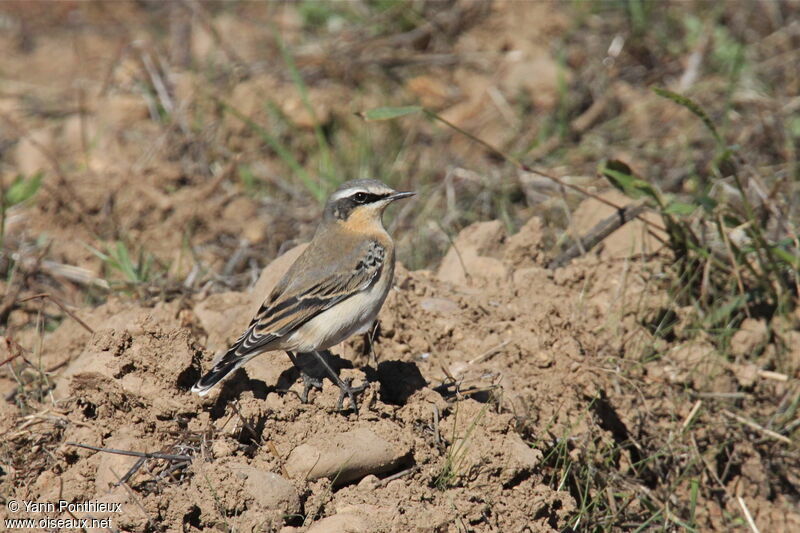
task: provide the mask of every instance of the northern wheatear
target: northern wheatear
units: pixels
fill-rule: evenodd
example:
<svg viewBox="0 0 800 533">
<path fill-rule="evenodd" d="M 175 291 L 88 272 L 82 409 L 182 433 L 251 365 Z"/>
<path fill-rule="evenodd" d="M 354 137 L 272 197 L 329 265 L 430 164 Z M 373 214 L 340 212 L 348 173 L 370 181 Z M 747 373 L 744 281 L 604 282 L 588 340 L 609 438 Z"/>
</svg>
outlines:
<svg viewBox="0 0 800 533">
<path fill-rule="evenodd" d="M 395 200 L 413 196 L 415 192 L 399 192 L 376 180 L 354 180 L 345 183 L 328 198 L 322 219 L 309 245 L 293 264 L 268 296 L 246 330 L 227 352 L 216 359 L 212 369 L 193 386 L 192 391 L 204 395 L 218 383 L 252 358 L 264 352 L 284 350 L 297 366 L 295 353 L 313 353 L 341 390 L 340 405 L 347 394 L 356 413 L 357 409 L 354 393 L 364 389 L 355 389 L 339 378 L 320 352 L 343 341 L 355 334 L 366 332 L 374 322 L 392 284 L 395 264 L 394 243 L 383 226 L 382 215 L 386 207 Z"/>
</svg>

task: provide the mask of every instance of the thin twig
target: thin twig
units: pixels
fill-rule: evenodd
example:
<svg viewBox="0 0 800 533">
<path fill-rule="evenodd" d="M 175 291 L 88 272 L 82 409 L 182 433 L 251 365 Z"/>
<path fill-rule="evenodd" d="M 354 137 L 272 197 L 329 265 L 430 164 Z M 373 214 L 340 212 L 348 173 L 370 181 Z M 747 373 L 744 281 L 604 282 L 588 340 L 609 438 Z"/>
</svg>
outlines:
<svg viewBox="0 0 800 533">
<path fill-rule="evenodd" d="M 432 405 L 433 413 L 433 424 L 434 434 L 437 445 L 441 443 L 441 438 L 439 428 L 440 415 L 438 407 L 434 404 Z"/>
<path fill-rule="evenodd" d="M 610 201 L 579 186 L 568 183 L 552 175 L 529 166 L 523 163 L 515 157 L 505 153 L 487 142 L 459 127 L 432 111 L 422 108 L 422 112 L 427 116 L 444 124 L 484 147 L 492 153 L 513 164 L 522 171 L 540 175 L 553 181 L 563 187 L 569 188 L 598 201 L 617 210 L 623 209 L 622 207 Z M 660 225 L 646 219 L 639 214 L 635 217 L 644 223 L 665 233 L 667 229 Z"/>
<path fill-rule="evenodd" d="M 702 400 L 697 400 L 692 408 L 690 412 L 685 419 L 682 425 L 682 430 L 685 430 L 692 421 L 702 405 Z"/>
<path fill-rule="evenodd" d="M 716 469 L 711 466 L 705 457 L 701 453 L 695 437 L 693 433 L 690 433 L 690 436 L 693 447 L 696 454 L 706 469 L 710 477 L 717 483 L 720 488 L 725 494 L 729 496 L 728 489 L 722 481 L 717 472 Z"/>
<path fill-rule="evenodd" d="M 788 381 L 788 376 L 785 374 L 772 371 L 762 370 L 758 371 L 759 376 L 766 379 L 770 379 L 778 381 L 784 382 Z"/>
<path fill-rule="evenodd" d="M 467 363 L 469 365 L 473 365 L 484 361 L 488 359 L 497 353 L 503 348 L 510 343 L 510 340 L 506 340 L 496 346 L 491 348 L 482 354 L 474 358 Z"/>
<path fill-rule="evenodd" d="M 140 457 L 154 459 L 161 459 L 171 461 L 190 461 L 192 460 L 191 456 L 187 455 L 156 453 L 133 451 L 99 447 L 72 442 L 65 442 L 66 445 L 78 447 L 95 451 L 104 452 L 128 456 Z"/>
<path fill-rule="evenodd" d="M 722 237 L 728 257 L 731 263 L 732 269 L 737 282 L 737 286 L 742 297 L 746 297 L 746 295 L 738 263 L 733 252 L 728 234 L 725 230 L 724 222 L 722 218 L 722 214 L 718 213 L 717 221 L 719 232 Z M 745 305 L 745 312 L 749 315 L 749 307 Z"/>
<path fill-rule="evenodd" d="M 751 420 L 726 410 L 722 410 L 723 414 L 738 421 L 743 424 L 755 430 L 760 432 L 769 437 L 787 444 L 791 444 L 793 442 L 789 438 L 774 431 L 764 427 Z"/>
<path fill-rule="evenodd" d="M 272 455 L 279 461 L 281 471 L 283 476 L 287 478 L 290 477 L 285 467 L 285 462 L 282 458 L 278 450 L 273 441 L 269 440 L 266 442 L 266 446 Z"/>
<path fill-rule="evenodd" d="M 33 295 L 19 300 L 20 303 L 39 298 L 47 298 L 55 304 L 65 313 L 74 320 L 91 334 L 94 334 L 94 330 L 65 306 L 59 299 L 48 293 L 41 293 L 39 294 Z"/>
<path fill-rule="evenodd" d="M 67 280 L 78 284 L 94 286 L 106 290 L 110 290 L 110 284 L 105 280 L 94 276 L 90 270 L 80 267 L 56 262 L 49 260 L 44 260 L 41 264 L 40 269 L 45 273 L 55 277 L 61 277 Z"/>
<path fill-rule="evenodd" d="M 149 525 L 154 529 L 156 528 L 156 525 L 150 517 L 141 502 L 137 496 L 127 483 L 122 481 L 122 480 L 119 476 L 113 469 L 109 469 L 112 473 L 118 480 L 117 485 L 121 485 L 125 488 L 128 493 L 130 497 L 139 508 L 147 519 Z"/>
<path fill-rule="evenodd" d="M 374 487 L 382 487 L 395 480 L 404 477 L 413 473 L 417 471 L 420 467 L 416 465 L 407 469 L 394 474 L 383 479 L 378 482 Z"/>
<path fill-rule="evenodd" d="M 742 392 L 697 392 L 692 395 L 702 398 L 710 398 L 733 399 L 748 399 L 752 397 L 750 394 Z"/>
<path fill-rule="evenodd" d="M 0 367 L 12 361 L 23 354 L 23 348 L 15 341 L 7 335 L 4 339 L 9 353 L 15 352 L 10 356 L 6 359 L 0 363 Z"/>
<path fill-rule="evenodd" d="M 737 500 L 745 516 L 747 522 L 752 532 L 753 533 L 760 533 L 760 532 L 754 521 L 752 516 L 744 500 L 741 496 L 737 496 Z"/>
<path fill-rule="evenodd" d="M 636 218 L 648 208 L 645 204 L 635 205 L 632 204 L 619 209 L 612 215 L 598 223 L 574 244 L 564 252 L 548 264 L 548 269 L 556 269 L 566 265 L 575 258 L 584 254 L 596 246 L 623 225 L 635 218 Z"/>
<path fill-rule="evenodd" d="M 118 486 L 122 484 L 126 484 L 131 477 L 144 465 L 147 460 L 147 457 L 140 457 L 128 471 L 114 486 Z"/>
</svg>

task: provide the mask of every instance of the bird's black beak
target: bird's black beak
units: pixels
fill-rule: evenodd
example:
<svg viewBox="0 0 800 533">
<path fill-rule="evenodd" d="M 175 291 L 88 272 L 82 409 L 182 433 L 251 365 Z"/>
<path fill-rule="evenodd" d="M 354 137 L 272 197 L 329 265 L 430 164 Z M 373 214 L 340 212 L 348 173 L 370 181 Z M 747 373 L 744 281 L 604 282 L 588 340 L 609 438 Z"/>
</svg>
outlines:
<svg viewBox="0 0 800 533">
<path fill-rule="evenodd" d="M 415 191 L 408 191 L 406 192 L 396 192 L 387 197 L 388 200 L 393 201 L 410 197 L 417 195 Z"/>
</svg>

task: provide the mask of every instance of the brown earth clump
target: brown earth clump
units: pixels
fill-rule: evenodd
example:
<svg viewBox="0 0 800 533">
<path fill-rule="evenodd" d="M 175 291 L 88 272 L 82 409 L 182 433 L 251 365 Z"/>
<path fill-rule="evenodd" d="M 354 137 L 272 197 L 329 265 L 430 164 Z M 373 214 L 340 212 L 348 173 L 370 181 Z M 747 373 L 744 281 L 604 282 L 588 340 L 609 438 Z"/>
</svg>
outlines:
<svg viewBox="0 0 800 533">
<path fill-rule="evenodd" d="M 662 433 L 682 432 L 693 405 L 679 401 L 678 389 L 689 383 L 697 390 L 722 395 L 737 390 L 738 380 L 758 391 L 782 388 L 722 359 L 709 344 L 680 345 L 659 362 L 642 359 L 655 340 L 635 317 L 658 309 L 660 300 L 654 279 L 663 268 L 660 260 L 604 260 L 592 255 L 554 273 L 542 265 L 540 221 L 533 219 L 517 234 L 508 237 L 498 223 L 480 223 L 463 230 L 437 272 L 399 270 L 395 285 L 380 316 L 380 332 L 373 348 L 377 364 L 370 364 L 371 355 L 355 340 L 333 351 L 344 375 L 369 382 L 360 417 L 334 411 L 339 391 L 329 382 L 304 405 L 297 399 L 302 383 L 285 354 L 260 355 L 205 399 L 188 390 L 212 358 L 210 326 L 220 318 L 209 314 L 207 300 L 231 300 L 229 325 L 213 343 L 218 350 L 248 317 L 258 295 L 235 293 L 144 308 L 117 300 L 79 314 L 96 332 L 91 336 L 70 320 L 43 339 L 42 360 L 48 363 L 67 357 L 69 362 L 48 378 L 55 384 L 53 408 L 31 413 L 8 411 L 2 419 L 6 450 L 15 449 L 14 474 L 3 477 L 4 492 L 20 500 L 114 501 L 123 504 L 124 513 L 112 515 L 115 526 L 126 530 L 200 528 L 226 525 L 238 530 L 331 531 L 449 531 L 460 522 L 475 530 L 505 531 L 523 524 L 538 532 L 568 527 L 580 503 L 566 484 L 553 483 L 558 464 L 614 446 L 620 477 L 642 467 L 656 478 L 662 457 L 651 457 Z M 721 490 L 743 491 L 759 523 L 779 529 L 800 523 L 797 512 L 774 513 L 769 478 L 761 473 L 758 448 L 741 441 L 727 452 L 741 458 L 740 474 L 723 476 Z M 71 444 L 169 454 L 174 459 L 139 459 L 77 447 Z M 691 428 L 699 447 L 725 434 L 726 426 L 699 424 Z M 699 501 L 698 514 L 709 527 L 722 519 L 717 502 Z M 283 257 L 265 270 L 261 287 L 268 287 L 290 262 Z M 37 446 L 51 450 L 46 458 L 29 463 Z M 702 420 L 715 417 L 710 407 Z M 5 377 L 4 391 L 14 389 Z M 637 371 L 618 371 L 633 364 Z M 62 342 L 73 336 L 82 342 Z"/>
</svg>

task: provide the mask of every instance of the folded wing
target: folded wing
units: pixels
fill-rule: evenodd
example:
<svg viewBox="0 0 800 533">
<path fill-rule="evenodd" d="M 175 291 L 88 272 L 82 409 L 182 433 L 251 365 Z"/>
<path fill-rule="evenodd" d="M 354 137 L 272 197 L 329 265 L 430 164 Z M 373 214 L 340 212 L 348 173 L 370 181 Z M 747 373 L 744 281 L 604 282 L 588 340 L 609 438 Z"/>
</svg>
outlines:
<svg viewBox="0 0 800 533">
<path fill-rule="evenodd" d="M 349 264 L 349 268 L 343 268 L 340 262 L 337 269 L 325 264 L 308 265 L 309 259 L 303 265 L 298 258 L 299 268 L 307 267 L 313 270 L 313 275 L 297 276 L 294 265 L 278 286 L 262 305 L 246 330 L 222 357 L 218 359 L 211 370 L 199 380 L 192 390 L 203 395 L 217 383 L 255 355 L 269 349 L 279 349 L 278 340 L 292 333 L 314 317 L 358 293 L 369 289 L 379 278 L 385 262 L 385 248 L 376 241 L 369 241 L 358 247 L 343 264 Z M 302 279 L 314 281 L 302 284 Z M 286 283 L 287 279 L 300 280 Z"/>
</svg>

